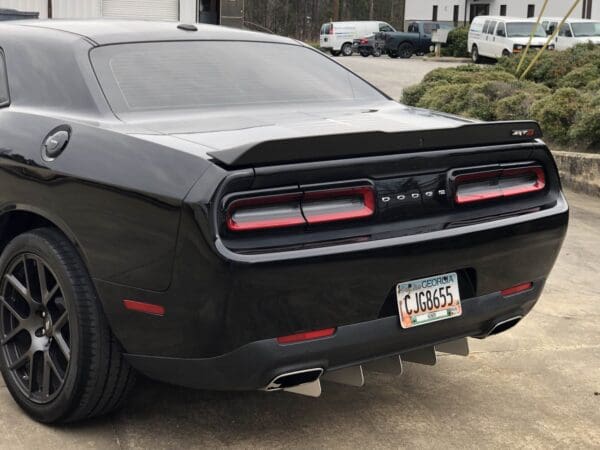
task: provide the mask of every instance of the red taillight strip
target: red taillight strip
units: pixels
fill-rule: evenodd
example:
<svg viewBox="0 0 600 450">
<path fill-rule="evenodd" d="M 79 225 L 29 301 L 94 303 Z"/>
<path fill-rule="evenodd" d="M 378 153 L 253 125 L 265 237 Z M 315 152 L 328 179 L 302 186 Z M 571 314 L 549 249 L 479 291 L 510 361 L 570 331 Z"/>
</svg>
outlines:
<svg viewBox="0 0 600 450">
<path fill-rule="evenodd" d="M 365 218 L 375 214 L 375 194 L 372 186 L 349 187 L 275 195 L 245 198 L 235 200 L 227 207 L 226 223 L 229 230 L 238 231 L 265 230 L 269 229 L 347 220 Z"/>
<path fill-rule="evenodd" d="M 454 179 L 454 183 L 456 191 L 455 200 L 456 204 L 464 204 L 506 197 L 510 197 L 540 191 L 544 189 L 546 185 L 545 173 L 542 168 L 538 166 L 532 167 L 522 167 L 471 173 L 459 175 Z M 526 181 L 522 183 L 511 186 L 503 186 L 502 182 L 507 182 L 514 178 L 523 175 L 535 175 L 535 181 L 531 182 Z M 483 183 L 490 180 L 489 186 L 483 185 L 478 185 L 477 182 Z M 461 192 L 461 185 L 466 192 Z M 471 185 L 471 190 L 466 189 Z"/>
<path fill-rule="evenodd" d="M 533 287 L 533 283 L 531 282 L 526 282 L 528 283 L 523 283 L 512 287 L 501 291 L 501 295 L 506 296 L 504 297 L 509 296 L 529 290 Z"/>
<path fill-rule="evenodd" d="M 335 332 L 337 328 L 327 328 L 327 329 L 305 332 L 286 336 L 278 337 L 276 341 L 280 344 L 287 344 L 317 339 L 332 336 Z"/>
<path fill-rule="evenodd" d="M 165 309 L 163 306 L 159 305 L 142 302 L 130 300 L 123 300 L 123 304 L 126 309 L 133 311 L 140 312 L 161 317 L 165 315 Z"/>
</svg>

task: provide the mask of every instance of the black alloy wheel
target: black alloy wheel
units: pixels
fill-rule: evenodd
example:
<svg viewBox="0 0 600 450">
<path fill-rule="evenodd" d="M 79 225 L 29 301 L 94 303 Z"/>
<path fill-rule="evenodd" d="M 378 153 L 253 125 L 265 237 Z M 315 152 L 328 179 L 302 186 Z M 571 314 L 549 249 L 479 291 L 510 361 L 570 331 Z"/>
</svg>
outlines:
<svg viewBox="0 0 600 450">
<path fill-rule="evenodd" d="M 28 252 L 14 258 L 3 276 L 0 289 L 0 344 L 7 366 L 23 395 L 33 402 L 42 404 L 52 401 L 60 392 L 63 387 L 68 370 L 71 356 L 69 314 L 64 298 L 63 290 L 56 276 L 47 263 L 39 256 Z"/>
</svg>

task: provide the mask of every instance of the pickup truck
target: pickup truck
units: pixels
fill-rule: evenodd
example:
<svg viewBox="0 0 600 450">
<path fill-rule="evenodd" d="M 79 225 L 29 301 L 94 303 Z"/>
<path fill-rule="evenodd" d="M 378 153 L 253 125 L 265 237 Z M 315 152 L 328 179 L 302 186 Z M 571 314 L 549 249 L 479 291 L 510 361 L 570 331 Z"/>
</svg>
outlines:
<svg viewBox="0 0 600 450">
<path fill-rule="evenodd" d="M 428 52 L 432 43 L 431 39 L 433 31 L 439 29 L 454 29 L 452 24 L 428 21 L 414 21 L 409 24 L 406 32 L 389 32 L 383 33 L 385 41 L 384 53 L 388 54 L 392 58 L 409 58 L 416 54 L 423 54 Z"/>
</svg>

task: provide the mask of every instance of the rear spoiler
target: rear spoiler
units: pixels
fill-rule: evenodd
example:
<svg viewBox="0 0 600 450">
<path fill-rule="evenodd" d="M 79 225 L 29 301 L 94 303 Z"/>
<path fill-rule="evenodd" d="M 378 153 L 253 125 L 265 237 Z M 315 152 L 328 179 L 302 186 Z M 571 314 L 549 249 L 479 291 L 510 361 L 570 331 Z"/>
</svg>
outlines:
<svg viewBox="0 0 600 450">
<path fill-rule="evenodd" d="M 265 141 L 258 143 L 253 143 L 225 150 L 209 152 L 208 155 L 225 165 L 234 168 L 315 161 L 390 154 L 403 152 L 436 150 L 467 147 L 509 144 L 530 142 L 542 137 L 542 132 L 536 121 L 505 121 L 467 124 L 451 128 L 397 132 L 391 133 L 381 131 L 315 136 Z"/>
</svg>

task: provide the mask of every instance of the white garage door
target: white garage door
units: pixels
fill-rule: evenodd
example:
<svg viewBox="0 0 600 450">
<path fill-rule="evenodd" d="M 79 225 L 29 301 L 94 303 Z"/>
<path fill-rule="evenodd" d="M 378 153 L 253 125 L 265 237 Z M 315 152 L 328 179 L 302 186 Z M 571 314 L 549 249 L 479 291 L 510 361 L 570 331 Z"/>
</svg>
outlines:
<svg viewBox="0 0 600 450">
<path fill-rule="evenodd" d="M 179 21 L 179 0 L 102 0 L 102 15 L 107 18 L 124 18 L 146 20 L 156 20 Z"/>
</svg>

